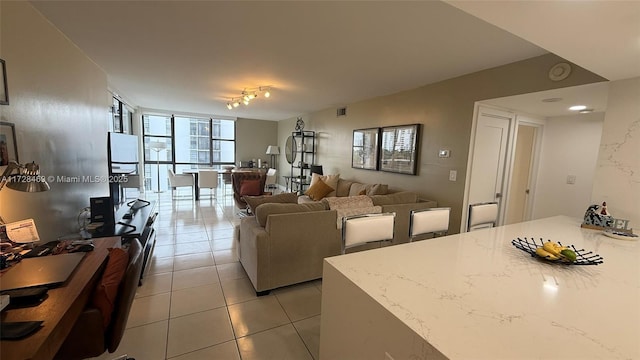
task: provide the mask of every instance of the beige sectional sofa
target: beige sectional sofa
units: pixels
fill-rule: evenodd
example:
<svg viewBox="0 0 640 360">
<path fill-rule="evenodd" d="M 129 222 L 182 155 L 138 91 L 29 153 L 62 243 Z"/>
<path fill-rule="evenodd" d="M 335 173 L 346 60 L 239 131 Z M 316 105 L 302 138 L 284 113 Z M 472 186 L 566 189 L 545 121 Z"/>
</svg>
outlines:
<svg viewBox="0 0 640 360">
<path fill-rule="evenodd" d="M 341 251 L 341 231 L 338 225 L 338 210 L 331 210 L 327 201 L 306 201 L 301 199 L 303 203 L 263 203 L 255 208 L 255 216 L 242 218 L 239 231 L 240 261 L 258 294 L 280 287 L 321 278 L 324 257 L 339 255 Z M 393 244 L 408 242 L 409 214 L 411 210 L 436 207 L 436 201 L 419 200 L 417 194 L 410 192 L 400 192 L 391 194 L 370 196 L 372 203 L 380 207 L 382 212 L 396 212 L 396 218 Z M 348 194 L 344 187 L 338 189 L 337 194 Z"/>
</svg>

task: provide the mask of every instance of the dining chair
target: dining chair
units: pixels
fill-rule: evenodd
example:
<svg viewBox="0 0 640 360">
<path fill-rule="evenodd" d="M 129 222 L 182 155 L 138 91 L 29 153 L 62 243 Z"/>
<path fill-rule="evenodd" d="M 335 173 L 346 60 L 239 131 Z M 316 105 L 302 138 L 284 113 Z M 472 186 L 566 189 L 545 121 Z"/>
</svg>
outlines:
<svg viewBox="0 0 640 360">
<path fill-rule="evenodd" d="M 122 190 L 123 198 L 126 199 L 128 198 L 126 189 L 138 189 L 139 192 L 140 186 L 140 175 L 134 174 L 128 174 L 122 176 L 127 180 L 125 181 L 120 182 L 120 186 Z"/>
<path fill-rule="evenodd" d="M 361 215 L 345 216 L 342 221 L 342 254 L 345 254 L 346 250 L 354 247 L 377 242 L 381 247 L 383 241 L 392 241 L 393 237 L 395 221 L 395 213 L 384 213 L 380 214 L 367 214 Z"/>
<path fill-rule="evenodd" d="M 172 197 L 175 190 L 179 187 L 191 187 L 193 192 L 194 183 L 194 179 L 193 175 L 189 174 L 176 174 L 171 168 L 167 169 L 168 173 L 169 186 L 170 186 L 172 193 Z"/>
<path fill-rule="evenodd" d="M 433 234 L 433 238 L 437 235 L 446 235 L 449 228 L 450 207 L 443 207 L 441 208 L 431 208 L 415 210 L 410 210 L 409 229 L 409 242 L 415 241 L 418 236 L 429 234 Z"/>
<path fill-rule="evenodd" d="M 277 170 L 273 168 L 269 168 L 266 174 L 265 189 L 265 191 L 272 191 L 277 188 L 276 179 L 277 181 L 277 175 L 276 177 Z"/>
<path fill-rule="evenodd" d="M 199 174 L 198 183 L 200 189 L 205 188 L 210 188 L 210 196 L 217 197 L 217 190 L 219 178 L 219 173 L 215 170 L 201 169 L 203 170 L 199 170 Z"/>
<path fill-rule="evenodd" d="M 497 222 L 498 214 L 498 202 L 485 202 L 483 203 L 477 203 L 469 205 L 469 211 L 467 231 L 471 231 L 475 229 L 487 227 L 488 224 L 491 227 L 495 227 Z"/>
</svg>

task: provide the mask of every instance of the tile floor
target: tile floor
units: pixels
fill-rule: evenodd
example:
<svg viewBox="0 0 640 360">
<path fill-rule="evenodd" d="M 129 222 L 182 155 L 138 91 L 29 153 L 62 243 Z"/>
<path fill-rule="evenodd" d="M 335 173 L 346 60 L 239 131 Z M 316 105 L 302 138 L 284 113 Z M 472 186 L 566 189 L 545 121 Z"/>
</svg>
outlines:
<svg viewBox="0 0 640 360">
<path fill-rule="evenodd" d="M 232 198 L 218 190 L 218 200 L 209 197 L 208 190 L 204 190 L 200 201 L 193 201 L 185 189 L 181 189 L 172 200 L 170 192 L 146 196 L 148 200 L 156 200 L 159 214 L 156 221 L 157 240 L 153 256 L 141 287 L 137 291 L 124 336 L 116 353 L 104 354 L 96 359 L 113 359 L 125 353 L 137 360 L 180 359 L 241 359 L 245 360 L 274 359 L 317 360 L 319 348 L 321 281 L 315 281 L 272 291 L 269 295 L 258 297 L 238 259 L 237 242 L 234 238 L 234 226 L 239 222 Z"/>
</svg>

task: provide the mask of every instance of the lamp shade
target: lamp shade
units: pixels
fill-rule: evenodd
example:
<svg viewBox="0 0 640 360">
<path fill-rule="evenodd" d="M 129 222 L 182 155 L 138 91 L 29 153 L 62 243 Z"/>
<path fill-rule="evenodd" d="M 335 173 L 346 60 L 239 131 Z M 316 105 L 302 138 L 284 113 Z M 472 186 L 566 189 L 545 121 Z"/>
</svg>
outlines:
<svg viewBox="0 0 640 360">
<path fill-rule="evenodd" d="M 39 166 L 34 162 L 22 165 L 15 162 L 11 162 L 4 172 L 2 176 L 3 181 L 0 184 L 0 190 L 6 182 L 7 188 L 23 192 L 38 192 L 50 190 L 50 187 L 46 180 L 43 176 L 40 176 Z M 12 174 L 16 170 L 18 174 Z"/>
<path fill-rule="evenodd" d="M 269 155 L 276 155 L 280 154 L 279 147 L 277 146 L 269 145 L 266 151 L 266 154 Z"/>
<path fill-rule="evenodd" d="M 24 192 L 39 192 L 46 191 L 50 190 L 50 187 L 46 181 L 12 181 L 7 184 L 8 188 L 19 191 Z"/>
</svg>

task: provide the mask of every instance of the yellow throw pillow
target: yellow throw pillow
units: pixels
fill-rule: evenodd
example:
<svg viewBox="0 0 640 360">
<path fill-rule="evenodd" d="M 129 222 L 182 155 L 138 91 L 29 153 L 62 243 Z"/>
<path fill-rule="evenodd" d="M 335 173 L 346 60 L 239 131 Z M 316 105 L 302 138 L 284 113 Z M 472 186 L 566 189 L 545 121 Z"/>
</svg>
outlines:
<svg viewBox="0 0 640 360">
<path fill-rule="evenodd" d="M 317 173 L 313 173 L 311 178 L 310 187 L 314 187 L 313 186 L 318 180 L 322 180 L 323 181 L 330 187 L 334 189 L 333 191 L 324 196 L 336 196 L 335 192 L 334 192 L 337 188 L 340 174 L 324 175 L 318 175 Z"/>
<path fill-rule="evenodd" d="M 314 184 L 309 187 L 305 194 L 306 195 L 313 200 L 317 201 L 322 199 L 328 194 L 335 190 L 319 178 Z"/>
</svg>

